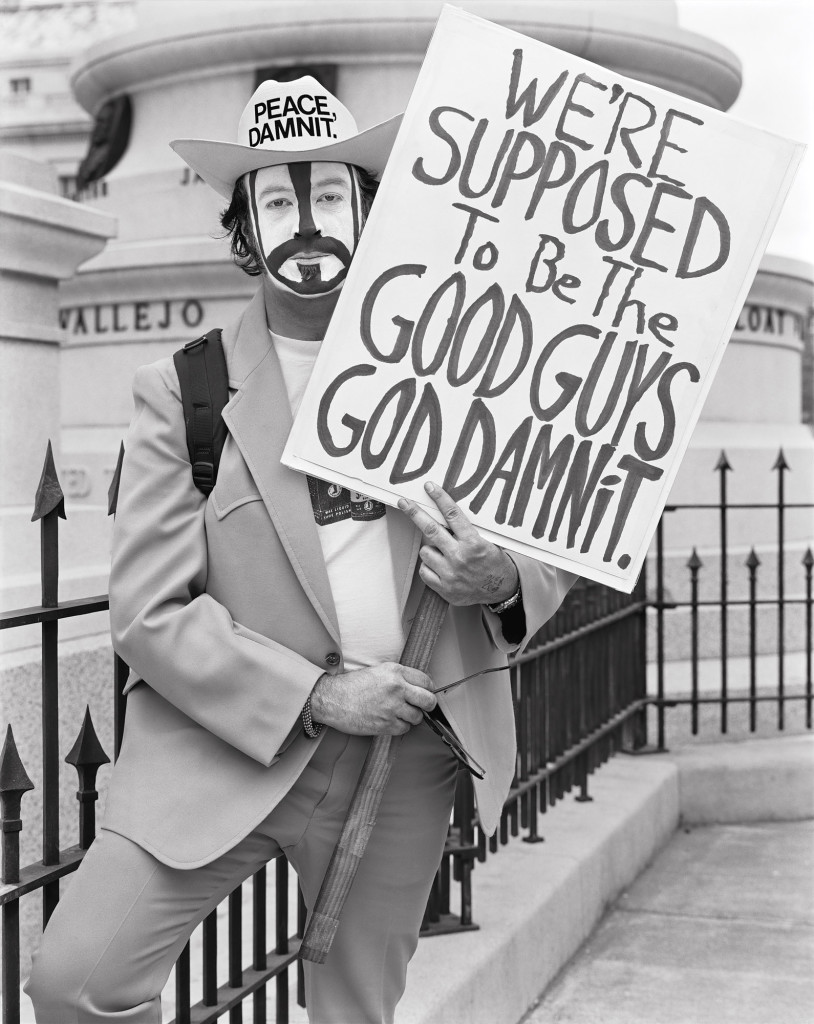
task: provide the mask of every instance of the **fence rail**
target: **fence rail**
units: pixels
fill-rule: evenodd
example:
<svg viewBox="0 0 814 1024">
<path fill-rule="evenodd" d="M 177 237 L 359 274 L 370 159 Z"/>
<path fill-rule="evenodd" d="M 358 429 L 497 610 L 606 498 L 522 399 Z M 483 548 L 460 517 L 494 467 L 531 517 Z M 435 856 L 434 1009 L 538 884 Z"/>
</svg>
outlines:
<svg viewBox="0 0 814 1024">
<path fill-rule="evenodd" d="M 569 792 L 588 802 L 590 774 L 619 750 L 646 750 L 648 707 L 654 706 L 657 726 L 656 749 L 665 749 L 665 717 L 668 707 L 690 706 L 693 731 L 697 731 L 699 709 L 710 702 L 720 707 L 720 730 L 727 731 L 729 705 L 747 701 L 753 731 L 760 702 L 778 702 L 778 728 L 783 729 L 786 702 L 804 700 L 807 729 L 812 720 L 812 555 L 809 547 L 802 558 L 802 586 L 798 596 L 790 595 L 783 554 L 787 510 L 813 507 L 785 502 L 784 475 L 788 468 L 781 454 L 774 468 L 779 477 L 777 503 L 741 506 L 727 501 L 725 455 L 719 460 L 720 498 L 719 503 L 669 506 L 657 532 L 654 596 L 648 600 L 644 575 L 629 596 L 580 579 L 555 617 L 541 629 L 527 651 L 509 665 L 518 740 L 517 769 L 496 835 L 487 838 L 477 825 L 470 776 L 460 773 L 448 839 L 424 917 L 423 936 L 478 928 L 473 916 L 473 868 L 522 832 L 524 842 L 542 842 L 540 819 Z M 39 624 L 42 632 L 42 753 L 43 773 L 42 862 L 19 868 L 22 799 L 33 786 L 18 755 L 10 724 L 0 758 L 0 802 L 2 806 L 2 1022 L 19 1022 L 20 898 L 42 891 L 44 925 L 58 902 L 60 880 L 76 869 L 95 835 L 96 774 L 109 759 L 96 737 L 89 711 L 65 760 L 77 768 L 78 844 L 59 850 L 58 768 L 60 748 L 58 712 L 58 624 L 61 619 L 107 610 L 106 595 L 58 603 L 59 553 L 58 519 L 65 517 L 64 502 L 49 444 L 32 519 L 40 521 L 42 604 L 0 614 L 0 630 Z M 304 1005 L 302 974 L 296 959 L 306 911 L 282 857 L 270 872 L 263 868 L 208 916 L 178 961 L 175 972 L 175 1023 L 212 1022 L 228 1013 L 230 1022 L 241 1021 L 243 1006 L 250 1002 L 253 1021 L 266 1021 L 267 1000 L 273 988 L 277 1024 L 289 1021 L 289 978 L 297 970 L 297 1000 Z M 686 564 L 688 597 L 678 600 L 665 583 L 665 524 L 674 512 L 716 511 L 719 517 L 720 562 L 717 598 L 700 598 L 699 583 L 705 566 L 694 547 Z M 757 596 L 760 560 L 753 549 L 747 559 L 748 592 L 745 598 L 731 597 L 727 526 L 734 511 L 775 509 L 779 557 L 774 596 Z M 779 649 L 779 686 L 774 694 L 757 692 L 757 620 L 759 608 L 775 607 L 780 641 L 785 636 L 787 608 L 802 607 L 806 656 L 803 691 L 787 693 Z M 690 616 L 691 690 L 687 696 L 667 695 L 665 684 L 665 642 L 669 616 L 683 610 Z M 730 691 L 727 671 L 729 618 L 733 609 L 745 609 L 750 626 L 750 689 L 746 695 Z M 721 684 L 716 695 L 702 695 L 698 683 L 700 617 L 710 611 L 717 612 L 720 636 Z M 114 758 L 121 743 L 125 706 L 122 694 L 128 667 L 116 656 L 113 663 Z M 647 695 L 647 610 L 655 617 L 657 693 Z M 122 451 L 109 494 L 109 512 L 114 513 Z M 251 950 L 244 953 L 243 916 L 247 906 Z M 193 997 L 192 974 L 200 975 L 200 998 Z M 273 941 L 270 936 L 270 906 L 274 907 Z M 296 902 L 296 924 L 292 923 L 291 901 Z"/>
</svg>

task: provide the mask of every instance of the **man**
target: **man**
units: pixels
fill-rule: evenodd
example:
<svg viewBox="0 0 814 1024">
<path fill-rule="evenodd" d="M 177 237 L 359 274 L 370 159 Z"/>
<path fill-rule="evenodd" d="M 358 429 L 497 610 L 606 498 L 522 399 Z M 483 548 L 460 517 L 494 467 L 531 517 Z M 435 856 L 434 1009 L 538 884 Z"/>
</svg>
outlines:
<svg viewBox="0 0 814 1024">
<path fill-rule="evenodd" d="M 526 558 L 513 558 L 481 537 L 442 490 L 426 486 L 450 526 L 446 531 L 409 501 L 394 510 L 330 483 L 308 479 L 283 467 L 278 459 L 357 244 L 373 184 L 366 171 L 381 173 L 392 145 L 398 118 L 360 134 L 349 112 L 311 77 L 287 84 L 264 82 L 240 118 L 237 144 L 187 140 L 173 146 L 231 205 L 223 216 L 244 269 L 262 275 L 262 287 L 236 324 L 223 331 L 231 398 L 223 414 L 228 431 L 215 488 L 207 499 L 192 483 L 177 375 L 171 358 L 138 370 L 134 385 L 135 407 L 120 486 L 110 587 L 113 645 L 132 667 L 124 742 L 113 774 L 103 827 L 47 929 L 28 987 L 40 1022 L 161 1021 L 159 994 L 193 927 L 239 882 L 275 856 L 285 855 L 297 870 L 309 908 L 316 898 L 372 735 L 402 735 L 393 774 L 326 964 L 305 966 L 309 1018 L 318 1024 L 392 1021 L 446 835 L 458 762 L 421 718 L 436 705 L 433 686 L 506 661 L 556 609 L 573 577 Z M 515 763 L 512 703 L 506 682 L 488 675 L 439 698 L 445 717 L 487 775 L 476 783 L 481 824 L 493 832 Z M 427 675 L 396 664 L 424 583 L 452 603 Z"/>
</svg>

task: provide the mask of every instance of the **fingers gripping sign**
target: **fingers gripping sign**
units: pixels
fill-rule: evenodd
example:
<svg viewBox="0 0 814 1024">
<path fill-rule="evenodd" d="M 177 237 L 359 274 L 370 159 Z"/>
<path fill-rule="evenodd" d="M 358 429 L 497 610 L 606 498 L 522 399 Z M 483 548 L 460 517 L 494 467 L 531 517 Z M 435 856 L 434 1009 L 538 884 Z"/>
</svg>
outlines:
<svg viewBox="0 0 814 1024">
<path fill-rule="evenodd" d="M 482 537 L 463 511 L 442 488 L 429 481 L 425 485 L 425 489 L 443 517 L 447 528 L 439 524 L 415 503 L 403 498 L 398 501 L 399 508 L 408 515 L 422 532 L 424 541 L 420 550 L 421 564 L 419 574 L 423 582 L 451 604 L 457 606 L 501 602 L 511 596 L 517 588 L 519 577 L 515 564 L 503 549 Z"/>
</svg>

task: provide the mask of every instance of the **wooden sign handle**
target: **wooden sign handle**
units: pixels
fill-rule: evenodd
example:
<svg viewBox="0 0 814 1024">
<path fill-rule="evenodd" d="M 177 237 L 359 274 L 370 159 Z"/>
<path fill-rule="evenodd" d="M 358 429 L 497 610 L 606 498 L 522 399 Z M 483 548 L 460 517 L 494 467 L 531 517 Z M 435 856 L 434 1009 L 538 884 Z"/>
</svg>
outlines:
<svg viewBox="0 0 814 1024">
<path fill-rule="evenodd" d="M 309 918 L 299 952 L 300 958 L 320 965 L 325 962 L 339 922 L 339 918 L 376 820 L 378 809 L 388 781 L 400 738 L 387 735 L 373 738 L 348 810 L 339 840 L 333 854 L 312 912 Z M 421 597 L 399 664 L 426 671 L 448 607 L 447 601 L 426 587 Z"/>
</svg>

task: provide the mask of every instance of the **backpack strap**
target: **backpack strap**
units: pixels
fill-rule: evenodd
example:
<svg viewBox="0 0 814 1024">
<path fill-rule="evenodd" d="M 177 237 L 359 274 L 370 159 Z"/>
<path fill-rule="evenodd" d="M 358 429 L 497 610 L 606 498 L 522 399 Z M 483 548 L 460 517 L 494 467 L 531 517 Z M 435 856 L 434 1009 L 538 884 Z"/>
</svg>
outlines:
<svg viewBox="0 0 814 1024">
<path fill-rule="evenodd" d="M 216 482 L 219 461 L 227 430 L 220 414 L 228 400 L 228 377 L 220 329 L 214 329 L 175 352 L 173 358 L 180 384 L 190 462 L 195 486 L 205 494 L 210 493 Z"/>
</svg>

